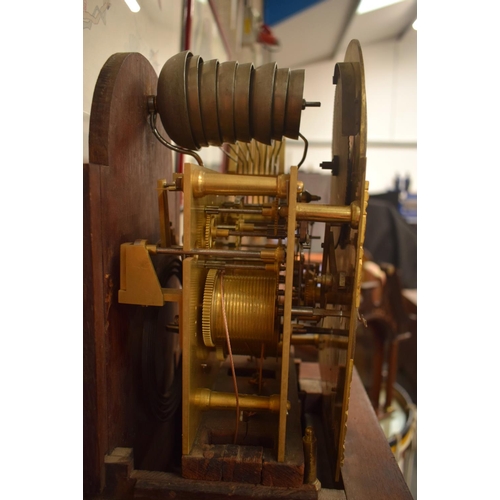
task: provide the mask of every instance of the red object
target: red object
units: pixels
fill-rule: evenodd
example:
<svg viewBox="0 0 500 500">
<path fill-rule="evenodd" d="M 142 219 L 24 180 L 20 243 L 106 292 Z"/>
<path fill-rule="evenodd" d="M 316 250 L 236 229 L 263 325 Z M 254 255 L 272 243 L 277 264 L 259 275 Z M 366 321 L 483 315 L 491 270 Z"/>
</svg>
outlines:
<svg viewBox="0 0 500 500">
<path fill-rule="evenodd" d="M 262 24 L 259 30 L 259 32 L 257 38 L 257 42 L 260 43 L 267 44 L 265 45 L 277 46 L 279 45 L 279 41 L 272 33 L 271 29 L 266 24 Z"/>
</svg>

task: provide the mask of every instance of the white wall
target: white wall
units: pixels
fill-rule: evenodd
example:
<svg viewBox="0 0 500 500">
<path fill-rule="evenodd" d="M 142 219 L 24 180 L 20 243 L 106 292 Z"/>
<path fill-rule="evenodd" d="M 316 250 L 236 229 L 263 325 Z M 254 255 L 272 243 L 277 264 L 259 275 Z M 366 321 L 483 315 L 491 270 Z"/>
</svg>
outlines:
<svg viewBox="0 0 500 500">
<path fill-rule="evenodd" d="M 367 103 L 368 140 L 367 157 L 367 179 L 370 183 L 370 192 L 377 193 L 391 189 L 396 175 L 410 175 L 411 181 L 410 191 L 417 191 L 417 33 L 411 28 L 400 41 L 389 40 L 362 47 L 364 57 Z M 331 159 L 331 148 L 334 90 L 332 79 L 335 63 L 343 59 L 343 55 L 333 60 L 304 66 L 306 73 L 304 96 L 309 101 L 321 101 L 321 108 L 308 108 L 303 112 L 301 122 L 301 132 L 311 142 L 307 158 L 300 170 L 319 172 L 319 162 Z M 303 147 L 302 141 L 288 141 L 286 163 L 297 164 L 302 157 Z"/>
<path fill-rule="evenodd" d="M 108 58 L 115 53 L 124 52 L 139 52 L 147 58 L 158 74 L 166 60 L 181 50 L 182 0 L 151 0 L 141 2 L 141 10 L 137 13 L 132 13 L 123 0 L 83 0 L 83 72 L 84 76 L 83 89 L 83 161 L 88 163 L 88 128 L 93 92 L 100 70 Z"/>
</svg>

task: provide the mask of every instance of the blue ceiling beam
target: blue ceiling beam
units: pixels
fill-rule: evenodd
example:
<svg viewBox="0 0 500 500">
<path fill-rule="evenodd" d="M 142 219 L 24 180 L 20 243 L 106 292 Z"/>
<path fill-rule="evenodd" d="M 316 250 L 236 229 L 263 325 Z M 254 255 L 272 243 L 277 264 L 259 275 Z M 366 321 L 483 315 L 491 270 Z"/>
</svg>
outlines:
<svg viewBox="0 0 500 500">
<path fill-rule="evenodd" d="M 289 0 L 285 1 L 281 0 L 264 0 L 264 23 L 271 26 L 278 24 L 291 17 L 317 4 L 326 1 L 324 0 Z"/>
</svg>

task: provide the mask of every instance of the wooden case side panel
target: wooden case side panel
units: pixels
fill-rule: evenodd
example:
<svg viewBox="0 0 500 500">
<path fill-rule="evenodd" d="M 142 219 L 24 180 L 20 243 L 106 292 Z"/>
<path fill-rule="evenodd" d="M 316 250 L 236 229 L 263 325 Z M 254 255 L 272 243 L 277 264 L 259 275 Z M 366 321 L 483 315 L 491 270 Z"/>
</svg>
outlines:
<svg viewBox="0 0 500 500">
<path fill-rule="evenodd" d="M 172 153 L 155 138 L 149 126 L 147 102 L 148 96 L 156 94 L 157 76 L 152 66 L 142 55 L 135 53 L 113 54 L 104 65 L 96 83 L 91 112 L 89 136 L 89 166 L 84 168 L 84 357 L 84 448 L 84 477 L 91 490 L 95 490 L 102 479 L 97 470 L 103 467 L 105 454 L 117 447 L 134 447 L 138 438 L 137 428 L 138 410 L 141 400 L 141 341 L 145 315 L 141 306 L 118 304 L 118 292 L 120 285 L 120 244 L 142 239 L 157 243 L 160 235 L 157 193 L 158 179 L 172 180 Z M 172 224 L 177 231 L 179 208 L 171 196 L 169 202 Z M 160 269 L 165 263 L 159 257 L 155 263 Z M 161 123 L 157 123 L 158 129 L 168 139 Z"/>
<path fill-rule="evenodd" d="M 100 189 L 99 166 L 83 164 L 83 199 L 84 203 L 83 218 L 83 300 L 83 403 L 84 410 L 83 421 L 83 477 L 84 495 L 92 495 L 99 492 L 103 485 L 103 457 L 107 450 L 105 349 L 103 312 L 102 308 L 103 300 L 102 282 L 99 271 L 102 267 L 102 256 L 99 246 L 101 235 L 100 212 Z M 91 191 L 93 195 L 93 204 L 90 199 Z"/>
<path fill-rule="evenodd" d="M 346 433 L 344 463 L 341 472 L 347 500 L 363 499 L 378 500 L 411 500 L 412 496 L 376 416 L 356 370 L 354 368 L 352 378 L 349 414 L 349 423 Z"/>
</svg>

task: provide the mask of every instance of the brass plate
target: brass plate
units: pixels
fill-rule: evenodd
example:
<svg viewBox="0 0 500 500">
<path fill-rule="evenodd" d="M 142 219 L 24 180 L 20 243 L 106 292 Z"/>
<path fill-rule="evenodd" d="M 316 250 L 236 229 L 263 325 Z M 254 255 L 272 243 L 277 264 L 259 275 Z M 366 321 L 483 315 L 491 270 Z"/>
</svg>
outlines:
<svg viewBox="0 0 500 500">
<path fill-rule="evenodd" d="M 235 75 L 238 64 L 237 62 L 232 61 L 221 63 L 219 66 L 217 88 L 217 100 L 219 124 L 223 142 L 233 143 L 236 142 L 236 138 L 234 120 Z"/>
<path fill-rule="evenodd" d="M 236 137 L 238 141 L 247 142 L 252 142 L 252 134 L 250 116 L 250 97 L 253 81 L 254 67 L 253 63 L 239 64 L 236 70 L 235 82 L 234 109 L 234 116 Z"/>
<path fill-rule="evenodd" d="M 183 389 L 182 394 L 182 454 L 190 453 L 201 419 L 202 410 L 193 401 L 192 397 L 199 388 L 211 388 L 217 374 L 220 363 L 216 358 L 215 351 L 211 351 L 204 346 L 200 328 L 199 318 L 201 314 L 201 307 L 203 287 L 207 271 L 199 267 L 197 257 L 190 257 L 183 260 L 183 277 L 182 324 L 183 357 L 182 364 Z"/>
<path fill-rule="evenodd" d="M 303 100 L 303 94 L 305 75 L 305 70 L 292 70 L 290 73 L 287 96 L 286 107 L 286 115 L 284 133 L 285 136 L 293 139 L 298 139 L 299 135 L 300 124 Z"/>
<path fill-rule="evenodd" d="M 180 146 L 191 150 L 195 150 L 199 149 L 194 140 L 191 131 L 191 126 L 189 120 L 188 106 L 186 92 L 186 81 L 188 62 L 193 55 L 190 51 L 184 51 L 169 59 L 162 68 L 158 79 L 156 103 L 158 111 L 163 125 L 168 135 L 174 142 Z"/>
<path fill-rule="evenodd" d="M 205 137 L 209 145 L 220 146 L 222 143 L 222 138 L 220 133 L 218 116 L 217 95 L 217 84 L 219 61 L 214 59 L 203 63 L 202 67 L 201 78 L 200 96 L 201 112 Z"/>
<path fill-rule="evenodd" d="M 334 107 L 332 153 L 339 160 L 339 175 L 331 177 L 330 205 L 348 205 L 352 202 L 359 204 L 361 211 L 358 229 L 351 228 L 346 225 L 339 227 L 332 226 L 332 239 L 335 245 L 334 253 L 337 271 L 344 273 L 345 279 L 351 286 L 350 304 L 344 306 L 332 304 L 327 306 L 343 312 L 344 318 L 329 317 L 325 319 L 322 326 L 329 328 L 340 328 L 349 331 L 347 350 L 342 350 L 330 345 L 319 352 L 319 359 L 323 386 L 325 419 L 328 424 L 330 447 L 335 450 L 336 458 L 333 472 L 336 478 L 340 478 L 340 468 L 343 461 L 345 436 L 347 421 L 358 312 L 361 265 L 366 217 L 367 186 L 365 182 L 366 164 L 366 99 L 362 53 L 358 40 L 353 40 L 349 45 L 343 62 L 352 64 L 343 67 L 348 70 L 341 72 L 336 84 Z M 323 262 L 327 262 L 327 269 L 330 263 L 326 247 Z M 346 126 L 345 119 L 351 124 L 359 123 L 359 127 Z M 356 135 L 343 135 L 347 131 Z"/>
<path fill-rule="evenodd" d="M 187 79 L 187 100 L 189 115 L 189 119 L 194 140 L 199 147 L 204 147 L 208 146 L 208 142 L 206 141 L 200 107 L 200 76 L 203 60 L 200 56 L 194 56 L 189 59 L 189 63 Z"/>
<path fill-rule="evenodd" d="M 289 68 L 281 68 L 277 70 L 275 81 L 273 108 L 273 115 L 272 138 L 281 141 L 283 136 L 286 116 L 286 104 L 290 73 Z"/>
<path fill-rule="evenodd" d="M 251 105 L 252 115 L 251 113 L 253 135 L 256 140 L 270 146 L 272 137 L 272 124 L 273 104 L 274 84 L 277 67 L 277 63 L 273 62 L 261 66 L 255 69 L 251 101 Z"/>
<path fill-rule="evenodd" d="M 182 454 L 190 453 L 201 418 L 201 409 L 194 404 L 191 396 L 200 388 L 211 388 L 217 374 L 220 363 L 217 359 L 215 351 L 209 349 L 204 345 L 201 328 L 202 324 L 201 318 L 203 298 L 203 291 L 207 273 L 206 269 L 198 265 L 198 257 L 188 257 L 183 260 L 182 320 L 183 364 L 182 429 Z M 205 204 L 212 205 L 217 204 L 217 196 L 207 196 L 197 199 L 193 197 L 193 191 L 192 180 L 196 178 L 198 172 L 209 170 L 195 164 L 185 163 L 184 168 L 184 219 L 183 223 L 184 239 L 184 248 L 190 250 L 201 247 L 199 228 L 203 228 L 205 219 L 204 208 Z"/>
<path fill-rule="evenodd" d="M 288 382 L 290 359 L 290 352 L 292 328 L 292 314 L 293 275 L 295 252 L 296 215 L 297 197 L 298 167 L 291 166 L 290 169 L 290 175 L 288 205 L 287 235 L 285 289 L 283 324 L 282 349 L 282 365 L 281 378 L 280 401 L 279 426 L 278 449 L 278 461 L 282 463 L 285 459 L 285 455 L 287 412 L 286 404 L 288 396 Z"/>
</svg>

